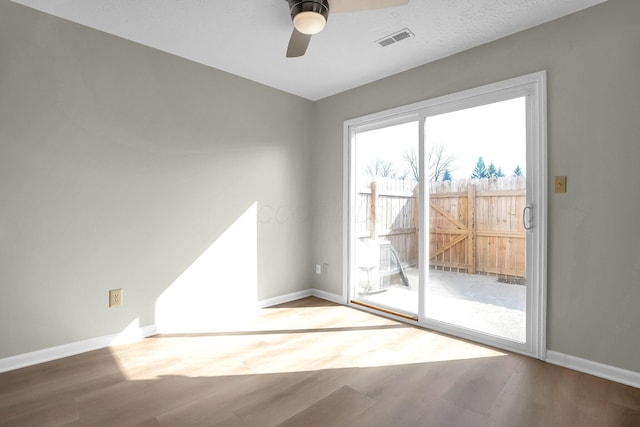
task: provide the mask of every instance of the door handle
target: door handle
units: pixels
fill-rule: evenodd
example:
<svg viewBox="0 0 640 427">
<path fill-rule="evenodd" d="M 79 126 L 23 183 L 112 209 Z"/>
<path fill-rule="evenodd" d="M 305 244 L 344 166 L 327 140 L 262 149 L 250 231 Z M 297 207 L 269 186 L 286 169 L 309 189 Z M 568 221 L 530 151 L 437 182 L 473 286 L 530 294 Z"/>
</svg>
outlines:
<svg viewBox="0 0 640 427">
<path fill-rule="evenodd" d="M 522 217 L 523 226 L 525 230 L 529 231 L 533 229 L 532 217 L 531 214 L 533 207 L 530 205 L 526 205 L 523 210 Z M 527 218 L 527 212 L 529 212 L 529 218 Z"/>
</svg>

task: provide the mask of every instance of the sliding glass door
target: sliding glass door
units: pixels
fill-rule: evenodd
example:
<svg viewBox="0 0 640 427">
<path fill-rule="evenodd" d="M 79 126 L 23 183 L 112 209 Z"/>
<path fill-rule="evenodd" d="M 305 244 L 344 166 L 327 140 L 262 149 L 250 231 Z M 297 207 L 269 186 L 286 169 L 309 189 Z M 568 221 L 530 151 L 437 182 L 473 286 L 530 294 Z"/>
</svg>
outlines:
<svg viewBox="0 0 640 427">
<path fill-rule="evenodd" d="M 514 79 L 346 122 L 348 224 L 346 232 L 348 255 L 346 264 L 350 302 L 368 310 L 376 310 L 424 326 L 538 357 L 544 357 L 545 339 L 544 326 L 546 203 L 544 102 L 545 98 L 544 72 Z"/>
<path fill-rule="evenodd" d="M 429 175 L 425 183 L 425 191 L 428 195 L 428 278 L 425 285 L 425 316 L 433 320 L 521 343 L 526 342 L 526 244 L 527 234 L 523 220 L 527 201 L 526 186 L 527 163 L 526 158 L 527 128 L 526 96 L 428 116 L 424 122 Z"/>
<path fill-rule="evenodd" d="M 419 277 L 418 271 L 419 251 L 419 166 L 418 162 L 419 142 L 417 117 L 405 117 L 388 123 L 382 122 L 373 127 L 367 127 L 354 131 L 352 138 L 353 168 L 352 172 L 353 182 L 352 196 L 353 212 L 353 249 L 354 283 L 352 300 L 356 303 L 373 307 L 417 320 Z"/>
</svg>

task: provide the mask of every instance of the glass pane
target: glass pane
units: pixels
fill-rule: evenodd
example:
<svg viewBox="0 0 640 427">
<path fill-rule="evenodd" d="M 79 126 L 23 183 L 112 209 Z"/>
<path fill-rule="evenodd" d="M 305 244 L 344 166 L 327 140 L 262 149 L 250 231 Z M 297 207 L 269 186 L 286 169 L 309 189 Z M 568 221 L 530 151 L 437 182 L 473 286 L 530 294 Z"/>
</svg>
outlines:
<svg viewBox="0 0 640 427">
<path fill-rule="evenodd" d="M 355 191 L 353 195 L 355 244 L 354 250 L 355 300 L 408 314 L 418 314 L 418 226 L 419 222 L 418 177 L 418 121 L 359 133 L 354 138 L 354 167 Z"/>
<path fill-rule="evenodd" d="M 526 202 L 526 97 L 428 117 L 425 124 L 425 138 L 428 179 L 429 268 L 426 286 L 425 315 L 430 318 L 519 342 L 526 342 L 526 284 L 525 280 L 526 232 L 522 223 L 522 215 Z"/>
</svg>

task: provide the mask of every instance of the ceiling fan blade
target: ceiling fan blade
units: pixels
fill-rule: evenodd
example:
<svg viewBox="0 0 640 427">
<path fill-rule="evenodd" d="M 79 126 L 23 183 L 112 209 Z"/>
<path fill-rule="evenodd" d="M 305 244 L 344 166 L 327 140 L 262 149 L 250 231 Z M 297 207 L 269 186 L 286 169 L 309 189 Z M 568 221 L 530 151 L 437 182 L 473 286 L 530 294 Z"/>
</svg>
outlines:
<svg viewBox="0 0 640 427">
<path fill-rule="evenodd" d="M 286 57 L 290 58 L 293 57 L 300 57 L 304 55 L 306 51 L 310 41 L 311 35 L 304 34 L 298 31 L 294 28 L 291 36 L 287 50 Z"/>
<path fill-rule="evenodd" d="M 331 13 L 348 12 L 377 9 L 407 5 L 410 0 L 329 0 Z"/>
</svg>

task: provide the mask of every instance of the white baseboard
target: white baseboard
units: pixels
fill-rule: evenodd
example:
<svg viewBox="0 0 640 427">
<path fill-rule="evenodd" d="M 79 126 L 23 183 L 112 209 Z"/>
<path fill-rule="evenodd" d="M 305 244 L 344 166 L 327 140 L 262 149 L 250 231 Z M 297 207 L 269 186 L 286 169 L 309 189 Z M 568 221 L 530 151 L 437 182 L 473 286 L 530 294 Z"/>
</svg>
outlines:
<svg viewBox="0 0 640 427">
<path fill-rule="evenodd" d="M 0 360 L 0 373 L 6 372 L 75 355 L 115 345 L 136 341 L 143 338 L 158 334 L 155 324 L 144 327 L 129 329 L 124 333 L 118 333 L 49 348 L 6 358 Z M 547 350 L 546 362 L 635 387 L 640 389 L 640 373 L 588 360 L 551 350 Z M 258 305 L 262 308 L 280 304 L 311 296 L 317 297 L 338 304 L 346 305 L 347 301 L 343 296 L 316 289 L 305 290 L 259 301 Z"/>
<path fill-rule="evenodd" d="M 548 349 L 546 361 L 550 363 L 610 380 L 635 387 L 640 389 L 640 373 L 600 363 L 554 351 Z"/>
<path fill-rule="evenodd" d="M 2 359 L 0 359 L 0 373 L 22 368 L 59 359 L 115 345 L 133 342 L 146 337 L 156 335 L 157 331 L 155 325 L 151 325 L 134 329 L 128 328 L 126 333 L 118 333 L 53 347 L 35 351 Z"/>
<path fill-rule="evenodd" d="M 311 288 L 306 290 L 300 291 L 267 299 L 258 302 L 258 307 L 263 308 L 281 304 L 300 299 L 312 296 L 312 292 Z"/>
<path fill-rule="evenodd" d="M 0 359 L 0 373 L 6 372 L 67 357 L 115 345 L 133 342 L 146 337 L 156 335 L 158 331 L 155 325 L 136 328 L 128 328 L 123 332 L 71 343 Z M 280 304 L 311 296 L 315 296 L 330 301 L 340 304 L 345 304 L 341 296 L 314 289 L 305 290 L 259 301 L 257 307 L 263 308 Z"/>
<path fill-rule="evenodd" d="M 347 299 L 343 297 L 343 296 L 316 289 L 312 289 L 312 295 L 319 298 L 338 304 L 345 305 L 347 304 Z"/>
<path fill-rule="evenodd" d="M 346 304 L 346 299 L 339 295 L 316 289 L 309 289 L 300 291 L 280 296 L 259 301 L 258 306 L 259 308 L 263 308 L 285 303 L 312 296 L 339 304 Z"/>
</svg>

